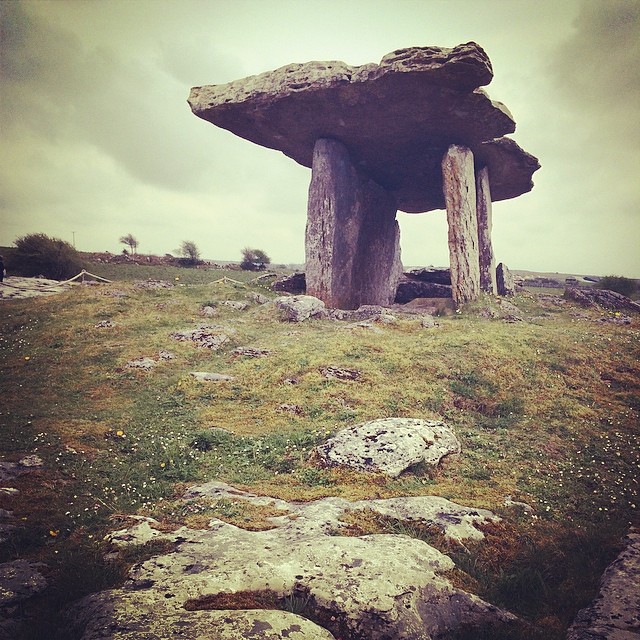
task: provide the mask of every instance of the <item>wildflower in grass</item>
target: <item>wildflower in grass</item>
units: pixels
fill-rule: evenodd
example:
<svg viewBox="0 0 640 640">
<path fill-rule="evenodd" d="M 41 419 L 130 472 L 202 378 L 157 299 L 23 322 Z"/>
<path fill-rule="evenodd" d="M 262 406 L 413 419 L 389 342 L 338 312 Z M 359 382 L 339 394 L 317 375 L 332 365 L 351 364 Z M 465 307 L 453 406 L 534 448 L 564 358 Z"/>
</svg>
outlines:
<svg viewBox="0 0 640 640">
<path fill-rule="evenodd" d="M 115 432 L 118 437 L 125 437 L 125 435 L 124 431 L 120 430 L 119 430 Z"/>
<path fill-rule="evenodd" d="M 59 533 L 59 530 L 50 530 L 49 533 L 50 536 L 53 537 L 57 537 Z"/>
<path fill-rule="evenodd" d="M 30 359 L 30 356 L 24 356 L 24 360 L 27 361 L 31 360 Z"/>
</svg>

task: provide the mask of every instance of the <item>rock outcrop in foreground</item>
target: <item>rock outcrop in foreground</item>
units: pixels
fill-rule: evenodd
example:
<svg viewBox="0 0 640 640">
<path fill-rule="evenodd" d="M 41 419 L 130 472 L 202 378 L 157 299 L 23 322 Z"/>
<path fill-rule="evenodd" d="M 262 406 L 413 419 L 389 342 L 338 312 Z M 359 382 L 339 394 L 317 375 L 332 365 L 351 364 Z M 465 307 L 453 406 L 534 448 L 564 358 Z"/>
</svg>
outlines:
<svg viewBox="0 0 640 640">
<path fill-rule="evenodd" d="M 335 497 L 308 503 L 293 503 L 243 492 L 216 481 L 188 490 L 185 500 L 213 501 L 223 499 L 269 507 L 282 513 L 269 519 L 274 528 L 266 531 L 248 531 L 212 518 L 207 531 L 182 528 L 169 533 L 156 529 L 150 519 L 110 535 L 113 542 L 120 545 L 139 544 L 152 539 L 173 542 L 173 551 L 134 566 L 123 588 L 92 595 L 79 602 L 69 614 L 75 632 L 84 640 L 126 640 L 215 637 L 225 640 L 292 638 L 312 640 L 338 638 L 354 640 L 380 640 L 392 638 L 427 640 L 444 637 L 464 627 L 483 629 L 515 623 L 515 617 L 451 585 L 448 574 L 454 567 L 453 560 L 421 540 L 402 535 L 381 534 L 352 537 L 340 534 L 345 525 L 339 520 L 345 512 L 370 509 L 397 520 L 420 522 L 435 527 L 451 540 L 482 539 L 476 525 L 497 519 L 489 511 L 467 508 L 438 497 L 412 497 L 351 502 Z"/>
</svg>

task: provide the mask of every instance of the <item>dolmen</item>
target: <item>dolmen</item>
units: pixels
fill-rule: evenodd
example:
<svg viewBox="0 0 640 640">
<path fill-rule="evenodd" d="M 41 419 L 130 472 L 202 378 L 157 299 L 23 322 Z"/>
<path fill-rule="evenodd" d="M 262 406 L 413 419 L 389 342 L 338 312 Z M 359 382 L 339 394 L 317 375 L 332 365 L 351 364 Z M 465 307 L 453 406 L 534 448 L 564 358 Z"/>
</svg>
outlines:
<svg viewBox="0 0 640 640">
<path fill-rule="evenodd" d="M 492 64 L 481 46 L 472 42 L 449 48 L 430 46 L 401 49 L 385 55 L 379 64 L 353 66 L 337 61 L 294 64 L 226 84 L 193 87 L 188 100 L 195 115 L 254 143 L 280 151 L 312 171 L 309 192 L 305 246 L 307 293 L 322 300 L 329 308 L 354 309 L 364 304 L 391 305 L 402 271 L 397 210 L 413 214 L 446 208 L 453 299 L 459 304 L 475 300 L 482 291 L 496 293 L 495 260 L 491 240 L 492 202 L 516 197 L 532 189 L 532 175 L 540 166 L 537 159 L 504 135 L 515 132 L 515 121 L 505 105 L 491 100 L 482 88 L 493 78 Z"/>
</svg>

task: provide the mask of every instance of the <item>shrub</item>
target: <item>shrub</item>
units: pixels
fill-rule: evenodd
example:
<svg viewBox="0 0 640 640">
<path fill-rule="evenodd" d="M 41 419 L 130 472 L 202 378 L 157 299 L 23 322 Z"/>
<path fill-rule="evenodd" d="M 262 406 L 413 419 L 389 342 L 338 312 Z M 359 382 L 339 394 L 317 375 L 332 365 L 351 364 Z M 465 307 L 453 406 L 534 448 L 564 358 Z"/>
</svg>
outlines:
<svg viewBox="0 0 640 640">
<path fill-rule="evenodd" d="M 19 238 L 15 242 L 16 249 L 10 254 L 7 270 L 20 275 L 29 277 L 41 275 L 48 278 L 59 280 L 70 278 L 78 274 L 85 267 L 80 255 L 70 243 L 57 238 L 53 238 L 43 234 L 30 234 Z"/>
<path fill-rule="evenodd" d="M 638 287 L 637 283 L 632 279 L 623 276 L 609 275 L 602 278 L 596 285 L 599 289 L 603 289 L 613 291 L 628 297 L 630 297 L 637 291 Z"/>
<path fill-rule="evenodd" d="M 264 270 L 271 261 L 269 257 L 264 251 L 257 249 L 253 249 L 246 247 L 242 252 L 243 259 L 240 266 L 243 270 L 256 271 Z"/>
</svg>

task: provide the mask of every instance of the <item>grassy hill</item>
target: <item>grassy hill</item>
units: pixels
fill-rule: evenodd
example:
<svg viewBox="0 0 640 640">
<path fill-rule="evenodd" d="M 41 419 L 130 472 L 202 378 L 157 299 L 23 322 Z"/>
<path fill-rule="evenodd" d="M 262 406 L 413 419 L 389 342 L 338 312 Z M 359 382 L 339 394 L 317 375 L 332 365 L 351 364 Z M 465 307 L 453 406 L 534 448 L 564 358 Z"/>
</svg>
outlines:
<svg viewBox="0 0 640 640">
<path fill-rule="evenodd" d="M 419 317 L 407 315 L 375 332 L 326 319 L 291 325 L 280 321 L 273 307 L 249 301 L 250 294 L 274 295 L 249 280 L 256 274 L 163 267 L 92 265 L 89 270 L 115 281 L 108 285 L 79 286 L 67 293 L 46 298 L 3 303 L 0 319 L 1 413 L 0 447 L 7 461 L 35 453 L 45 461 L 41 470 L 17 479 L 18 497 L 1 495 L 0 504 L 28 525 L 2 546 L 2 561 L 24 556 L 46 562 L 51 587 L 31 606 L 36 619 L 28 638 L 53 638 L 57 613 L 68 601 L 122 581 L 128 564 L 154 550 L 142 547 L 119 561 L 105 561 L 103 536 L 132 514 L 153 516 L 166 527 L 199 526 L 212 514 L 244 527 L 260 526 L 261 514 L 247 506 L 225 502 L 180 506 L 174 499 L 189 483 L 216 478 L 257 493 L 300 501 L 335 494 L 349 499 L 432 494 L 497 512 L 504 521 L 488 529 L 486 542 L 464 549 L 448 547 L 424 530 L 362 515 L 351 523 L 355 532 L 398 531 L 426 538 L 455 557 L 458 581 L 467 589 L 532 621 L 547 639 L 561 639 L 576 611 L 593 597 L 601 571 L 614 556 L 622 536 L 638 516 L 640 376 L 639 319 L 619 325 L 620 315 L 575 307 L 556 298 L 525 292 L 513 299 L 523 320 L 509 323 L 497 302 L 486 298 L 454 315 L 439 317 L 437 328 L 422 328 Z M 387 416 L 443 419 L 462 440 L 462 455 L 449 457 L 435 474 L 418 468 L 395 479 L 320 467 L 311 449 L 343 427 Z M 217 351 L 174 340 L 171 334 L 203 323 L 225 326 L 231 339 Z M 355 369 L 362 375 L 356 380 L 326 379 L 320 371 L 327 365 Z M 231 382 L 204 385 L 188 374 L 194 370 L 233 375 Z M 160 277 L 175 286 L 145 289 L 133 281 Z M 146 356 L 158 361 L 150 371 L 127 367 L 127 363 Z M 235 353 L 237 347 L 264 349 L 270 353 L 256 358 Z M 504 505 L 506 497 L 532 506 L 532 513 Z M 229 300 L 251 302 L 244 312 L 222 303 Z M 215 318 L 201 317 L 204 304 L 216 307 Z M 164 360 L 158 355 L 165 349 L 175 357 Z M 219 280 L 226 275 L 245 283 Z"/>
</svg>

